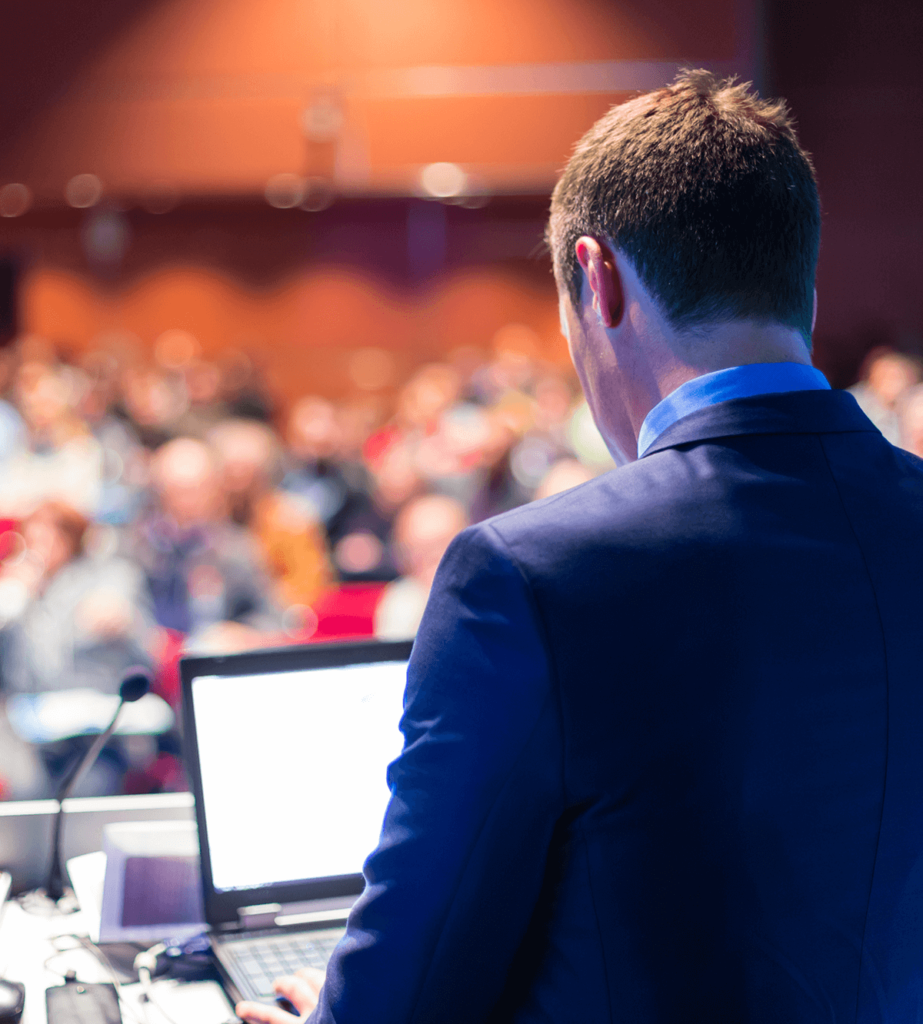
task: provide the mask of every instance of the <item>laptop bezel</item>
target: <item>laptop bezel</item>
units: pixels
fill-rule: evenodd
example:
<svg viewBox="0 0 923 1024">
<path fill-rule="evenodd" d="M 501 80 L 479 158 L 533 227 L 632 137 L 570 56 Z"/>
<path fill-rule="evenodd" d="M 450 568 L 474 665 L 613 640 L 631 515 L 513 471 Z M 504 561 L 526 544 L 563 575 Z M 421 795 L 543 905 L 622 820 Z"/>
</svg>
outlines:
<svg viewBox="0 0 923 1024">
<path fill-rule="evenodd" d="M 409 660 L 413 641 L 387 641 L 367 640 L 273 648 L 226 655 L 191 656 L 180 659 L 182 699 L 184 763 L 193 793 L 200 848 L 204 911 L 207 923 L 213 927 L 238 923 L 240 908 L 276 903 L 282 905 L 343 896 L 360 895 L 365 881 L 361 873 L 218 892 L 214 887 L 202 785 L 192 692 L 193 680 L 203 676 L 227 677 L 275 672 L 298 671 L 355 665 Z M 284 825 L 280 823 L 280 838 L 284 840 Z"/>
</svg>

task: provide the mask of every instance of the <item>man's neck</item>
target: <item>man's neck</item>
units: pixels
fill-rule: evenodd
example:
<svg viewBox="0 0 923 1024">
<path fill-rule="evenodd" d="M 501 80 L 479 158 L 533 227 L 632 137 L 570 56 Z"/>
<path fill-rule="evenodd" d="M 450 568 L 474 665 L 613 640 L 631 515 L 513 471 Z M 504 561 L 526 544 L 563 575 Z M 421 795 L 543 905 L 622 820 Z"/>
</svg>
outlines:
<svg viewBox="0 0 923 1024">
<path fill-rule="evenodd" d="M 800 332 L 779 324 L 764 324 L 752 321 L 735 321 L 710 327 L 700 332 L 678 332 L 664 338 L 658 352 L 659 358 L 653 359 L 643 401 L 632 410 L 634 425 L 637 430 L 648 413 L 657 403 L 688 381 L 707 374 L 741 365 L 788 362 L 811 365 L 810 353 Z"/>
</svg>

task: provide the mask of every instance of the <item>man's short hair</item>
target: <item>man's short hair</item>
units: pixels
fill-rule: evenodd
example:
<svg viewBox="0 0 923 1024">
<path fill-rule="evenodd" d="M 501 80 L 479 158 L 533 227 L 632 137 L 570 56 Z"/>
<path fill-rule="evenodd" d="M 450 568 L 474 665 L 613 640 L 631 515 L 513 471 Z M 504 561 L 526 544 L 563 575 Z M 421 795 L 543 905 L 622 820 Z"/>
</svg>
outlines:
<svg viewBox="0 0 923 1024">
<path fill-rule="evenodd" d="M 743 319 L 778 322 L 797 329 L 809 342 L 812 327 L 814 278 L 820 238 L 820 208 L 811 159 L 800 146 L 785 102 L 763 100 L 748 86 L 717 78 L 705 70 L 686 70 L 671 85 L 612 108 L 582 137 L 553 193 L 548 233 L 558 286 L 566 289 L 579 309 L 582 270 L 575 256 L 575 244 L 583 234 L 608 239 L 626 256 L 674 329 L 692 330 L 701 325 Z"/>
</svg>

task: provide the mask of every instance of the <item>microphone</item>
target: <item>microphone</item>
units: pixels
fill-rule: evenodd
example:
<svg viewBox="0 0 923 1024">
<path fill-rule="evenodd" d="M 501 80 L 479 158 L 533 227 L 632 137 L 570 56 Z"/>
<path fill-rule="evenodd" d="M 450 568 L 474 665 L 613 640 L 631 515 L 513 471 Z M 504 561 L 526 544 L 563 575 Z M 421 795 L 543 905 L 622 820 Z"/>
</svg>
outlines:
<svg viewBox="0 0 923 1024">
<path fill-rule="evenodd" d="M 99 734 L 84 755 L 62 781 L 55 796 L 59 806 L 54 825 L 51 861 L 45 890 L 47 897 L 54 901 L 60 899 L 64 891 L 63 881 L 64 875 L 60 849 L 64 813 L 63 802 L 74 790 L 96 761 L 101 751 L 114 732 L 124 704 L 135 702 L 148 692 L 152 679 L 150 673 L 142 667 L 135 667 L 130 669 L 120 685 L 118 706 L 110 722 L 104 731 Z"/>
</svg>

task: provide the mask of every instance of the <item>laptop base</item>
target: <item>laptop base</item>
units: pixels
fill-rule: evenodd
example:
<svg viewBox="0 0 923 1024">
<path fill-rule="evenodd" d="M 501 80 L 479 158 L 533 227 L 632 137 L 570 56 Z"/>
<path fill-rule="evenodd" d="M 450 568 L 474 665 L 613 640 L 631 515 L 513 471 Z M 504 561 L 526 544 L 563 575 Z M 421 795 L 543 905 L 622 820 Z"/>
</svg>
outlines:
<svg viewBox="0 0 923 1024">
<path fill-rule="evenodd" d="M 312 967 L 323 971 L 337 943 L 345 931 L 345 924 L 337 927 L 252 930 L 211 935 L 212 948 L 230 996 L 234 1002 L 242 999 L 273 1003 L 277 997 L 271 982 L 283 975 L 290 975 L 305 967 Z"/>
</svg>

